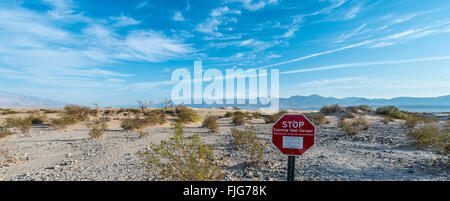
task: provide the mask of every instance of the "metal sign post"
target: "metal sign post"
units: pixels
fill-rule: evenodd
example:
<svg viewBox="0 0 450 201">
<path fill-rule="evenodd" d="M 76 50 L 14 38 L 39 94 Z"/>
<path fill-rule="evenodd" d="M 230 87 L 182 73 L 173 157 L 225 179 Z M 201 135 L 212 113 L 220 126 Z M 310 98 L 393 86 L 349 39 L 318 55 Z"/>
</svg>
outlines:
<svg viewBox="0 0 450 201">
<path fill-rule="evenodd" d="M 287 181 L 294 181 L 295 175 L 295 156 L 288 156 L 288 166 Z"/>
</svg>

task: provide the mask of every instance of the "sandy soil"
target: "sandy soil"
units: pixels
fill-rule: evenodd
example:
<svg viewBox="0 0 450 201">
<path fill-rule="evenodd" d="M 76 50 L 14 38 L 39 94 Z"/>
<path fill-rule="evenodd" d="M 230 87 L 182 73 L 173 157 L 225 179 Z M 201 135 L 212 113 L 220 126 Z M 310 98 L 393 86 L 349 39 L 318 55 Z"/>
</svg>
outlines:
<svg viewBox="0 0 450 201">
<path fill-rule="evenodd" d="M 14 163 L 10 163 L 0 167 L 0 180 L 145 180 L 155 180 L 155 175 L 144 170 L 136 153 L 146 148 L 151 143 L 157 143 L 168 138 L 173 134 L 169 124 L 145 128 L 151 133 L 145 138 L 141 139 L 137 133 L 125 133 L 120 130 L 120 121 L 112 119 L 105 138 L 98 140 L 89 140 L 88 131 L 83 124 L 78 124 L 65 131 L 55 131 L 43 126 L 34 126 L 30 134 L 16 134 L 0 141 L 0 146 L 8 148 L 8 152 L 19 160 Z M 296 164 L 296 180 L 317 180 L 321 181 L 336 180 L 441 180 L 448 181 L 448 167 L 437 166 L 433 165 L 441 156 L 429 150 L 419 150 L 410 146 L 405 131 L 401 126 L 401 121 L 397 120 L 387 125 L 381 123 L 382 117 L 375 115 L 367 115 L 363 117 L 368 120 L 372 128 L 367 131 L 363 131 L 361 136 L 347 136 L 337 129 L 337 116 L 327 116 L 328 123 L 319 128 L 316 145 L 301 157 L 297 157 Z M 261 119 L 252 120 L 249 126 L 253 126 L 267 144 L 264 154 L 264 164 L 258 168 L 244 168 L 245 156 L 243 152 L 232 148 L 231 144 L 232 140 L 230 129 L 234 127 L 231 118 L 219 118 L 220 129 L 218 133 L 212 133 L 201 127 L 201 123 L 187 125 L 184 130 L 186 135 L 199 134 L 203 142 L 214 145 L 216 153 L 226 165 L 225 180 L 262 180 L 279 181 L 285 180 L 287 157 L 280 154 L 270 142 L 272 124 L 267 124 Z M 231 110 L 211 109 L 198 111 L 203 117 L 209 114 L 222 115 Z M 57 118 L 56 114 L 51 114 L 48 118 Z"/>
</svg>

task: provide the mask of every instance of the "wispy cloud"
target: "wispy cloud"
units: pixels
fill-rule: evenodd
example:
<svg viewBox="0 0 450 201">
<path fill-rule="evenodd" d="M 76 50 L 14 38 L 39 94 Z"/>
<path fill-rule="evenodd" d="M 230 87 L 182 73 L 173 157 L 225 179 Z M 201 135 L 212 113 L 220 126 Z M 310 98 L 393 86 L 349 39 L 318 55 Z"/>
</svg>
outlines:
<svg viewBox="0 0 450 201">
<path fill-rule="evenodd" d="M 144 0 L 140 1 L 136 6 L 136 9 L 140 9 L 148 5 L 148 0 Z"/>
<path fill-rule="evenodd" d="M 219 32 L 219 26 L 223 24 L 227 24 L 231 22 L 237 23 L 237 18 L 232 17 L 234 18 L 227 17 L 227 15 L 240 15 L 241 11 L 240 10 L 230 9 L 229 7 L 225 6 L 224 7 L 220 7 L 212 10 L 210 14 L 210 17 L 205 20 L 204 22 L 197 25 L 196 30 L 200 32 L 208 34 L 214 36 L 219 37 L 223 36 L 223 34 Z"/>
<path fill-rule="evenodd" d="M 280 76 L 282 74 L 288 74 L 301 73 L 306 72 L 321 71 L 346 68 L 359 67 L 373 66 L 380 65 L 399 64 L 412 63 L 424 62 L 433 61 L 437 61 L 450 60 L 450 56 L 442 56 L 438 57 L 433 57 L 421 58 L 402 60 L 388 60 L 384 61 L 364 62 L 352 63 L 342 64 L 330 65 L 319 67 L 309 68 L 305 68 L 294 70 L 280 72 Z"/>
<path fill-rule="evenodd" d="M 141 23 L 141 21 L 138 21 L 130 17 L 122 15 L 118 17 L 112 17 L 108 18 L 110 19 L 114 22 L 113 26 L 118 27 L 128 26 L 132 25 L 136 25 Z"/>
<path fill-rule="evenodd" d="M 228 0 L 228 2 L 238 2 L 242 4 L 245 9 L 252 11 L 254 11 L 262 9 L 268 5 L 274 5 L 278 4 L 278 0 Z"/>
</svg>

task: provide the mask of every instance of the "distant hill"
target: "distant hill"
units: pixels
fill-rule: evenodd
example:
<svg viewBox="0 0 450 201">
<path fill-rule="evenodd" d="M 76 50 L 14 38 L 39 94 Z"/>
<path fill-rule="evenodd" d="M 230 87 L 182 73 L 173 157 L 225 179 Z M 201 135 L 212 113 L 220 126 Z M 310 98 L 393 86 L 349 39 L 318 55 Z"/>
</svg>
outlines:
<svg viewBox="0 0 450 201">
<path fill-rule="evenodd" d="M 14 94 L 1 91 L 0 92 L 0 107 L 31 107 L 53 108 L 61 108 L 68 104 L 64 103 L 43 98 L 28 96 Z"/>
<path fill-rule="evenodd" d="M 337 104 L 345 106 L 368 105 L 372 107 L 378 107 L 390 105 L 393 105 L 405 110 L 412 111 L 433 111 L 450 112 L 450 95 L 438 97 L 417 98 L 413 97 L 401 97 L 389 99 L 372 99 L 357 97 L 339 98 L 329 97 L 325 97 L 317 95 L 311 95 L 309 96 L 293 96 L 289 98 L 281 98 L 279 99 L 281 111 L 289 109 L 294 110 L 319 110 L 322 106 L 327 105 Z M 215 104 L 211 105 L 204 104 L 200 105 L 186 105 L 190 107 L 203 108 L 209 108 L 227 106 L 236 106 L 240 108 L 251 109 L 257 109 L 269 106 L 258 104 L 259 105 L 239 104 L 228 105 L 224 104 Z M 158 108 L 164 107 L 164 103 L 159 103 L 151 106 Z"/>
</svg>

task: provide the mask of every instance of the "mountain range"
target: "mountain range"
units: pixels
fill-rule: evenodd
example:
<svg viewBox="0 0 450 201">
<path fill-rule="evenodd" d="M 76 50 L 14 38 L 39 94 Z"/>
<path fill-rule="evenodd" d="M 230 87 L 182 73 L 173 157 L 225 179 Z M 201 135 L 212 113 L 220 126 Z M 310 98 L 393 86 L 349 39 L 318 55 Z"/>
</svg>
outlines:
<svg viewBox="0 0 450 201">
<path fill-rule="evenodd" d="M 412 111 L 429 111 L 450 112 L 450 95 L 437 97 L 427 97 L 423 98 L 413 97 L 400 97 L 389 99 L 371 99 L 359 97 L 338 98 L 330 97 L 325 97 L 318 95 L 312 95 L 308 96 L 293 96 L 289 98 L 280 98 L 279 101 L 280 109 L 284 110 L 288 109 L 295 110 L 319 110 L 322 106 L 336 104 L 343 106 L 368 105 L 372 107 L 377 107 L 389 105 L 393 105 L 405 110 Z M 0 107 L 32 107 L 55 108 L 61 108 L 68 104 L 63 102 L 55 101 L 44 98 L 14 94 L 0 91 Z M 247 109 L 257 109 L 269 106 L 268 105 L 256 104 L 232 104 L 234 105 L 216 104 L 209 105 L 207 104 L 187 105 L 185 106 L 200 108 L 204 108 L 225 107 L 234 106 Z M 165 103 L 152 104 L 151 107 L 158 108 L 164 107 Z M 116 106 L 114 107 L 138 107 L 136 105 Z"/>
</svg>

